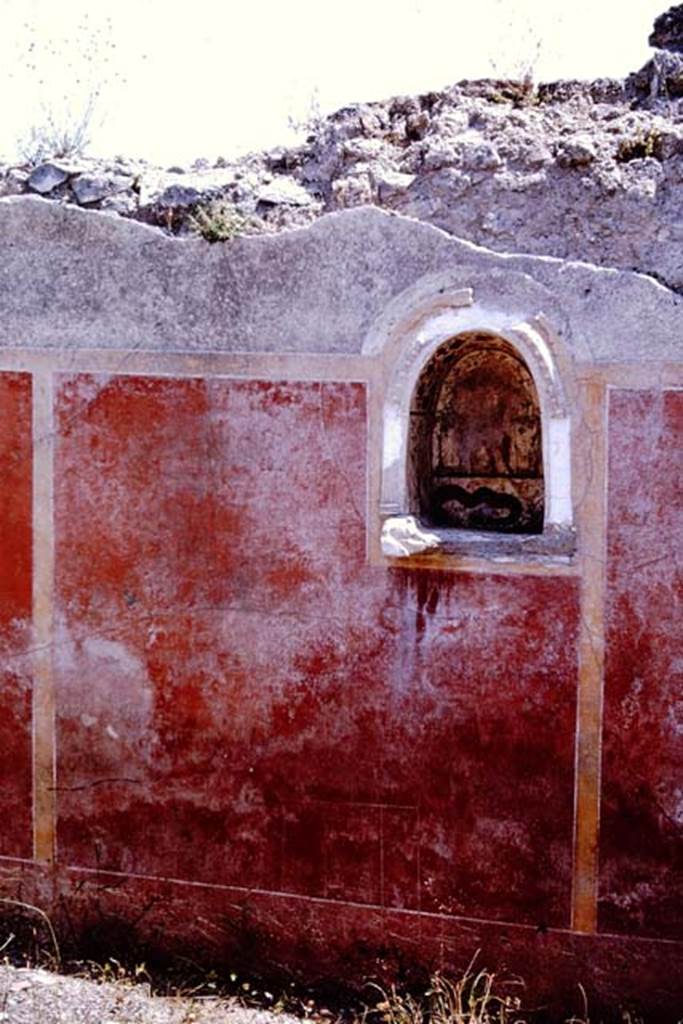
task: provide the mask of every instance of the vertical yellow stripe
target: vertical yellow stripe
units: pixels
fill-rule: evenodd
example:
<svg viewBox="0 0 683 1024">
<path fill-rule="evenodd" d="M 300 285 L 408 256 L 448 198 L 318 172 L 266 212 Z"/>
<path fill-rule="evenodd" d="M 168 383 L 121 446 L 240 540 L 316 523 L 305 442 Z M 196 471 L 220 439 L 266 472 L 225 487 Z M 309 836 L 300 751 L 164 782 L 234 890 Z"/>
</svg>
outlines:
<svg viewBox="0 0 683 1024">
<path fill-rule="evenodd" d="M 603 707 L 605 571 L 606 543 L 607 422 L 606 389 L 602 381 L 584 381 L 581 398 L 583 417 L 579 433 L 581 468 L 579 479 L 583 485 L 578 508 L 581 552 L 581 618 L 578 648 L 578 695 L 576 749 L 575 820 L 572 906 L 572 929 L 587 933 L 596 932 L 598 893 L 602 723 Z"/>
<path fill-rule="evenodd" d="M 55 856 L 56 812 L 55 777 L 55 702 L 53 668 L 53 600 L 54 576 L 53 474 L 54 426 L 52 373 L 46 369 L 33 374 L 33 702 L 33 846 L 35 860 L 52 863 Z"/>
</svg>

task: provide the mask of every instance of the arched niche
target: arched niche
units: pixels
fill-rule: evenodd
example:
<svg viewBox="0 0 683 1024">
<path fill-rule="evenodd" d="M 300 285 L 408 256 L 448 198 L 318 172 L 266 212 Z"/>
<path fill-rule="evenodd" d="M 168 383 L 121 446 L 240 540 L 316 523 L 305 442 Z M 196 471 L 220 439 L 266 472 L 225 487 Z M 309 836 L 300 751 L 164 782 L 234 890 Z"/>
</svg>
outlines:
<svg viewBox="0 0 683 1024">
<path fill-rule="evenodd" d="M 489 537 L 486 549 L 492 554 L 518 551 L 566 555 L 574 550 L 571 468 L 571 422 L 555 351 L 559 343 L 543 318 L 518 319 L 482 316 L 477 309 L 452 309 L 413 322 L 402 338 L 394 335 L 392 358 L 383 399 L 379 506 L 382 520 L 382 551 L 389 555 L 411 554 L 434 548 L 463 550 L 475 535 Z M 509 547 L 517 536 L 519 547 Z"/>
</svg>

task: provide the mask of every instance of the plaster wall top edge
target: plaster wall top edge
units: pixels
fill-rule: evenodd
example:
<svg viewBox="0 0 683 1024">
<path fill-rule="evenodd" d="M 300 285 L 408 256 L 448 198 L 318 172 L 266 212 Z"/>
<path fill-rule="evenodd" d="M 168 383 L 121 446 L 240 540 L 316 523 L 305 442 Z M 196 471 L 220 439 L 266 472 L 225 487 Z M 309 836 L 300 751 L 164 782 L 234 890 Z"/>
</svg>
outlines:
<svg viewBox="0 0 683 1024">
<path fill-rule="evenodd" d="M 325 215 L 309 226 L 214 246 L 196 239 L 176 239 L 138 222 L 32 197 L 0 198 L 0 348 L 89 349 L 198 353 L 380 355 L 397 331 L 431 312 L 450 308 L 471 326 L 486 329 L 544 318 L 572 359 L 584 364 L 683 362 L 683 298 L 642 274 L 542 256 L 497 253 L 454 237 L 430 225 L 368 206 Z"/>
</svg>

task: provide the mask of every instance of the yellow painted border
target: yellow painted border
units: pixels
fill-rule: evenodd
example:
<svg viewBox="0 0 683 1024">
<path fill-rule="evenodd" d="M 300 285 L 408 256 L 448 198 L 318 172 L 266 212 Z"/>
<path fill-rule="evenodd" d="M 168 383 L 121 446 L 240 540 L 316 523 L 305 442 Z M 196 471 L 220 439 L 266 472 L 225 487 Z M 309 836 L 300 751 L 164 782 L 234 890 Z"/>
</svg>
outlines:
<svg viewBox="0 0 683 1024">
<path fill-rule="evenodd" d="M 33 624 L 34 638 L 33 669 L 33 850 L 36 861 L 51 863 L 55 860 L 56 834 L 55 761 L 55 702 L 53 668 L 53 599 L 54 577 L 53 483 L 53 449 L 54 443 L 52 374 L 45 369 L 33 374 Z"/>
<path fill-rule="evenodd" d="M 582 491 L 577 505 L 580 518 L 581 615 L 578 642 L 578 675 L 575 786 L 575 805 L 571 928 L 577 932 L 592 933 L 597 931 L 601 766 L 604 666 L 604 615 L 605 593 L 607 449 L 607 390 L 603 381 L 592 379 L 580 383 L 581 420 L 578 457 L 580 462 Z"/>
</svg>

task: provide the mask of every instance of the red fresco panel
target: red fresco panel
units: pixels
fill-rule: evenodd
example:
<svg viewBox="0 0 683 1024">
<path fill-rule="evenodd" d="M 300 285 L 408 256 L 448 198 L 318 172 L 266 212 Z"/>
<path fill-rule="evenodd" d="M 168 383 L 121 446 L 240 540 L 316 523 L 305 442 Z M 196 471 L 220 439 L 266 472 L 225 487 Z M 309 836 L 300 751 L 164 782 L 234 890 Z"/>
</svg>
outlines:
<svg viewBox="0 0 683 1024">
<path fill-rule="evenodd" d="M 364 903 L 565 925 L 569 912 L 576 666 L 577 587 L 571 578 L 489 578 L 370 568 L 365 557 L 366 455 L 365 389 L 363 385 L 81 376 L 64 379 L 60 393 L 56 500 L 59 705 L 59 840 L 62 859 L 75 865 Z"/>
<path fill-rule="evenodd" d="M 393 628 L 397 631 L 394 676 L 401 683 L 390 688 L 387 708 L 384 758 L 385 790 L 397 804 L 415 803 L 418 815 L 420 908 L 434 912 L 527 922 L 542 928 L 567 925 L 569 914 L 576 672 L 577 586 L 572 578 L 497 577 L 398 570 L 392 573 Z"/>
<path fill-rule="evenodd" d="M 647 936 L 683 938 L 683 639 L 682 615 L 683 575 L 680 558 L 683 529 L 683 391 L 615 391 L 610 399 L 607 641 L 601 854 L 600 923 L 603 930 Z"/>
<path fill-rule="evenodd" d="M 0 683 L 2 696 L 0 721 L 0 816 L 3 826 L 0 836 L 0 856 L 27 858 L 31 856 L 32 840 L 31 821 L 32 811 L 31 694 L 29 654 L 32 608 L 32 388 L 30 374 L 2 372 L 0 378 L 0 527 L 2 539 L 0 551 Z"/>
</svg>

